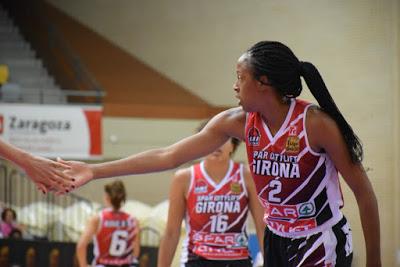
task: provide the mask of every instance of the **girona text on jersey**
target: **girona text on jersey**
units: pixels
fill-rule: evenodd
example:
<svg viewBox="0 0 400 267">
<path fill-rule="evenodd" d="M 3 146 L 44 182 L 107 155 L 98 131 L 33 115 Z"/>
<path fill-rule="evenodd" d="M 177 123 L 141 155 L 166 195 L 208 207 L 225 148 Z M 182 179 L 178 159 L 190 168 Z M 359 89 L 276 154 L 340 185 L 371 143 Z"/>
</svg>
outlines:
<svg viewBox="0 0 400 267">
<path fill-rule="evenodd" d="M 324 153 L 313 151 L 308 142 L 306 127 L 307 112 L 312 104 L 299 100 L 291 100 L 289 110 L 280 129 L 273 135 L 259 113 L 247 113 L 246 124 L 246 147 L 248 159 L 257 190 L 258 196 L 264 208 L 264 219 L 269 229 L 280 236 L 289 237 L 301 237 L 328 229 L 340 220 L 343 216 L 340 209 L 343 205 L 343 201 L 337 171 L 331 159 Z"/>
<path fill-rule="evenodd" d="M 191 167 L 191 180 L 187 196 L 187 203 L 185 220 L 187 232 L 182 251 L 182 262 L 186 263 L 189 259 L 198 257 L 199 256 L 211 260 L 226 260 L 247 259 L 249 255 L 247 244 L 246 222 L 248 211 L 248 197 L 243 175 L 243 165 L 230 161 L 228 170 L 224 178 L 218 184 L 205 172 L 204 161 Z"/>
<path fill-rule="evenodd" d="M 297 162 L 297 157 L 293 156 L 289 156 L 285 155 L 272 153 L 268 154 L 268 152 L 255 150 L 253 153 L 252 170 L 253 173 L 259 175 L 278 176 L 284 178 L 300 178 L 300 174 L 299 165 Z"/>
<path fill-rule="evenodd" d="M 196 213 L 200 214 L 201 213 L 241 213 L 240 196 L 236 195 L 211 195 L 205 196 L 201 195 L 197 197 L 195 209 Z"/>
</svg>

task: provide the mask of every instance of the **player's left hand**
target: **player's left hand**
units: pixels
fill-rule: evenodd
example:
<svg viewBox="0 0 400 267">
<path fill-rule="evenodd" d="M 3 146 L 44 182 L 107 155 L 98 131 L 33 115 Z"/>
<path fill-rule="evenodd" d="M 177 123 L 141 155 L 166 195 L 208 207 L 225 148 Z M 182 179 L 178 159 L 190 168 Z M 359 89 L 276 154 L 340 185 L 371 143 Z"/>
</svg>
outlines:
<svg viewBox="0 0 400 267">
<path fill-rule="evenodd" d="M 77 161 L 65 161 L 58 157 L 57 161 L 62 164 L 66 166 L 68 166 L 68 168 L 63 171 L 65 175 L 70 176 L 75 178 L 74 189 L 76 189 L 82 186 L 87 183 L 91 180 L 93 179 L 93 173 L 89 165 L 89 164 L 83 162 Z M 57 194 L 62 194 L 67 193 L 69 192 L 55 190 Z"/>
</svg>

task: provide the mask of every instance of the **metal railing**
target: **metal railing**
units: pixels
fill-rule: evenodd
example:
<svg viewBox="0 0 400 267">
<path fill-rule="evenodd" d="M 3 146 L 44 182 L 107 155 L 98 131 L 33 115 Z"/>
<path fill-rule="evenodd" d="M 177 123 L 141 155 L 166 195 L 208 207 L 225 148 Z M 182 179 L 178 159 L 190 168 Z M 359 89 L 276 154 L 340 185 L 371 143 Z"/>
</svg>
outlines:
<svg viewBox="0 0 400 267">
<path fill-rule="evenodd" d="M 32 90 L 33 89 L 24 89 L 17 85 L 18 86 L 13 86 L 12 90 L 8 90 L 4 88 L 8 87 L 5 85 L 0 88 L 0 102 L 9 103 L 23 103 L 25 102 L 35 104 L 69 104 L 66 98 L 77 97 L 92 97 L 96 99 L 101 99 L 106 95 L 104 91 L 84 90 L 86 91 L 74 90 L 66 90 L 48 89 L 40 88 Z M 79 101 L 74 101 L 74 104 L 79 104 Z"/>
<path fill-rule="evenodd" d="M 0 184 L 3 185 L 0 191 L 0 201 L 4 207 L 10 207 L 17 211 L 17 221 L 25 225 L 26 229 L 25 236 L 29 239 L 39 238 L 54 241 L 75 241 L 80 232 L 77 227 L 85 225 L 89 216 L 96 211 L 99 207 L 92 202 L 82 197 L 72 193 L 65 196 L 55 196 L 52 194 L 42 194 L 29 179 L 27 179 L 26 174 L 16 168 L 4 160 L 0 160 Z M 82 209 L 71 209 L 75 206 Z"/>
<path fill-rule="evenodd" d="M 9 163 L 7 161 L 0 159 L 0 203 L 5 207 L 13 208 L 17 214 L 17 221 L 26 227 L 24 237 L 28 239 L 43 239 L 51 241 L 77 241 L 87 222 L 90 216 L 98 212 L 102 206 L 76 194 L 71 193 L 64 196 L 55 196 L 52 194 L 43 194 L 35 187 L 34 183 L 27 179 L 26 174 Z M 141 245 L 147 247 L 158 247 L 161 239 L 161 233 L 156 229 L 150 226 L 143 226 L 140 230 Z"/>
</svg>

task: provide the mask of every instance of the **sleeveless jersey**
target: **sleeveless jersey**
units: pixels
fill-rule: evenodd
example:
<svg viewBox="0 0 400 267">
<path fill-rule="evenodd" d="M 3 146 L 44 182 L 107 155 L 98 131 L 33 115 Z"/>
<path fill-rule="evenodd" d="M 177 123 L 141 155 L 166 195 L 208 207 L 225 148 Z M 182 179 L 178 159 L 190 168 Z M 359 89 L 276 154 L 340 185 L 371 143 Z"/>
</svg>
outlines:
<svg viewBox="0 0 400 267">
<path fill-rule="evenodd" d="M 248 197 L 243 175 L 243 165 L 230 161 L 229 168 L 225 176 L 218 185 L 215 183 L 206 172 L 203 161 L 199 164 L 192 166 L 191 170 L 192 174 L 190 185 L 187 196 L 186 221 L 186 238 L 183 244 L 182 257 L 182 262 L 185 263 L 190 259 L 194 259 L 200 257 L 211 260 L 231 260 L 246 259 L 249 257 L 246 227 L 246 223 L 248 211 Z"/>
<path fill-rule="evenodd" d="M 332 226 L 340 220 L 343 216 L 340 209 L 343 205 L 342 195 L 338 178 L 338 173 L 333 163 L 327 154 L 314 152 L 309 144 L 305 127 L 307 110 L 312 104 L 299 100 L 292 100 L 286 119 L 274 137 L 259 113 L 248 113 L 246 121 L 246 148 L 251 171 L 256 185 L 258 196 L 264 208 L 264 220 L 271 231 L 280 236 L 293 238 L 300 237 L 322 231 Z"/>
<path fill-rule="evenodd" d="M 94 265 L 116 265 L 116 266 L 135 263 L 137 260 L 133 255 L 133 248 L 132 243 L 134 238 L 138 231 L 137 220 L 127 213 L 120 211 L 114 211 L 111 209 L 105 209 L 100 212 L 100 221 L 99 230 L 94 238 Z"/>
</svg>

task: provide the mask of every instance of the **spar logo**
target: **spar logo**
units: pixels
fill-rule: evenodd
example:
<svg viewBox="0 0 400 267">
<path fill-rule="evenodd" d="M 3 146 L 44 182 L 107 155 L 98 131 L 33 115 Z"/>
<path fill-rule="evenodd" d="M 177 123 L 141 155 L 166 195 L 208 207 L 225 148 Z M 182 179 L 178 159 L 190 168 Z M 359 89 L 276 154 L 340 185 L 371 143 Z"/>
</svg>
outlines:
<svg viewBox="0 0 400 267">
<path fill-rule="evenodd" d="M 243 234 L 239 234 L 236 238 L 236 247 L 247 247 L 248 243 L 246 236 Z"/>
<path fill-rule="evenodd" d="M 302 204 L 301 204 L 299 208 L 299 213 L 301 217 L 305 217 L 314 215 L 315 211 L 315 207 L 313 203 L 309 202 L 307 202 Z"/>
<path fill-rule="evenodd" d="M 4 128 L 4 119 L 3 115 L 0 114 L 0 134 L 3 134 Z"/>
<path fill-rule="evenodd" d="M 261 136 L 259 130 L 255 127 L 251 127 L 248 132 L 248 137 L 247 135 L 249 145 L 254 146 L 258 146 Z"/>
</svg>

